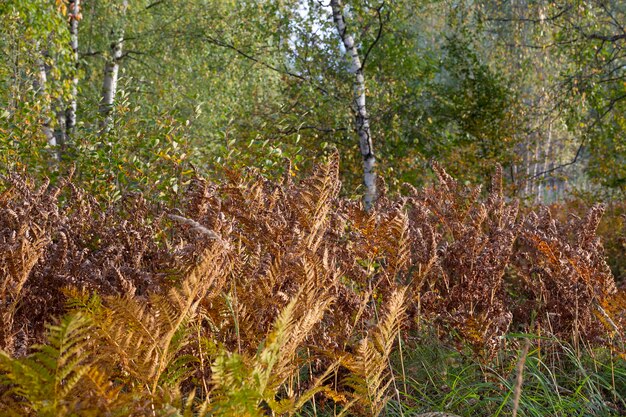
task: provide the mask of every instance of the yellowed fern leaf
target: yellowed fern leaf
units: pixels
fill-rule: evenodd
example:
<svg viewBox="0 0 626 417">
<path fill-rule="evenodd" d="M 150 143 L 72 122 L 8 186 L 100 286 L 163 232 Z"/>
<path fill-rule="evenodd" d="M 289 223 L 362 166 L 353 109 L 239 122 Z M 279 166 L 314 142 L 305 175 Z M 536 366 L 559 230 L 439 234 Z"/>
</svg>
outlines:
<svg viewBox="0 0 626 417">
<path fill-rule="evenodd" d="M 351 371 L 351 375 L 347 378 L 346 383 L 354 389 L 354 393 L 373 416 L 379 416 L 388 400 L 388 389 L 393 377 L 389 372 L 389 356 L 399 331 L 405 308 L 405 288 L 400 288 L 392 294 L 387 304 L 387 313 L 373 330 L 369 336 L 361 340 L 357 348 L 356 354 L 351 355 L 344 360 L 344 365 Z"/>
</svg>

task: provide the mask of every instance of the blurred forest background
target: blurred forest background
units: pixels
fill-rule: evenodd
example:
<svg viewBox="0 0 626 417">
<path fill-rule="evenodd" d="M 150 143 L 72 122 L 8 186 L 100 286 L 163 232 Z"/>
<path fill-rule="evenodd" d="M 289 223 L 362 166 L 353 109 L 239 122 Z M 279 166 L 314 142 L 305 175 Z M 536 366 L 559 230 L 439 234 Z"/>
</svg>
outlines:
<svg viewBox="0 0 626 417">
<path fill-rule="evenodd" d="M 262 167 L 269 175 L 282 173 L 284 157 L 293 160 L 296 169 L 306 168 L 332 149 L 340 149 L 344 193 L 361 193 L 362 172 L 353 101 L 354 74 L 332 17 L 330 1 L 98 0 L 1 1 L 0 6 L 0 163 L 2 169 L 25 170 L 31 175 L 55 178 L 76 165 L 75 180 L 110 202 L 129 191 L 142 191 L 164 199 L 187 183 L 194 171 L 211 172 L 221 165 Z M 343 10 L 346 27 L 361 59 L 378 174 L 393 191 L 405 181 L 419 186 L 433 176 L 427 162 L 434 158 L 460 181 L 485 182 L 497 162 L 503 165 L 507 193 L 534 203 L 552 203 L 573 195 L 593 200 L 623 199 L 626 188 L 626 3 L 617 0 L 559 1 L 498 0 L 476 1 L 385 0 L 345 2 Z"/>
</svg>

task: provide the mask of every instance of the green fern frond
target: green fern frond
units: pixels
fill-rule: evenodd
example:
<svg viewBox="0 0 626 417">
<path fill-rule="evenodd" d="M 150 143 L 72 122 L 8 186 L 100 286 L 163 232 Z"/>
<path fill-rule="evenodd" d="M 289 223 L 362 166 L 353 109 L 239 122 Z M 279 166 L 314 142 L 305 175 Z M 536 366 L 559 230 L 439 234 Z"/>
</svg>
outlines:
<svg viewBox="0 0 626 417">
<path fill-rule="evenodd" d="M 188 354 L 189 355 L 179 355 L 172 359 L 166 369 L 161 376 L 159 381 L 159 385 L 171 386 L 175 387 L 188 378 L 193 374 L 193 369 L 191 365 L 200 361 L 196 356 Z"/>
<path fill-rule="evenodd" d="M 35 352 L 23 359 L 15 359 L 0 350 L 0 369 L 5 372 L 5 378 L 2 382 L 10 387 L 8 392 L 24 398 L 26 406 L 40 415 L 47 415 L 54 416 L 61 415 L 77 401 L 73 394 L 82 388 L 78 385 L 91 369 L 87 347 L 89 341 L 87 337 L 92 327 L 92 322 L 85 314 L 75 313 L 64 317 L 58 325 L 49 325 L 48 345 L 34 345 Z"/>
<path fill-rule="evenodd" d="M 268 336 L 262 348 L 253 360 L 246 361 L 243 356 L 226 352 L 218 356 L 212 367 L 214 389 L 212 393 L 213 398 L 212 413 L 219 415 L 263 415 L 258 407 L 269 391 L 273 397 L 275 391 L 269 388 L 274 369 L 280 359 L 281 348 L 284 344 L 289 331 L 294 323 L 297 298 L 294 298 L 281 312 L 275 322 L 273 330 Z"/>
<path fill-rule="evenodd" d="M 265 415 L 259 408 L 262 397 L 258 388 L 258 381 L 253 379 L 251 366 L 245 362 L 244 358 L 240 355 L 227 352 L 224 352 L 217 357 L 212 366 L 212 381 L 214 388 L 211 399 L 207 398 L 198 411 L 200 416 L 208 415 L 215 416 L 242 416 L 259 417 Z"/>
</svg>

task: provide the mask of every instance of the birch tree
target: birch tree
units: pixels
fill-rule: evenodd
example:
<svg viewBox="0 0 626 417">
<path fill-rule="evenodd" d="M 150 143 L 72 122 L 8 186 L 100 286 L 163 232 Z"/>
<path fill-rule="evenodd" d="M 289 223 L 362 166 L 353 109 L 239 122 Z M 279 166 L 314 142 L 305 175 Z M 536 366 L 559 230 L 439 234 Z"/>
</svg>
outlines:
<svg viewBox="0 0 626 417">
<path fill-rule="evenodd" d="M 331 0 L 330 3 L 332 10 L 333 18 L 337 31 L 346 50 L 346 54 L 351 64 L 350 72 L 354 74 L 354 90 L 353 101 L 355 116 L 356 131 L 359 138 L 359 145 L 363 162 L 363 179 L 365 187 L 364 203 L 366 210 L 370 209 L 374 203 L 377 195 L 376 184 L 375 162 L 376 162 L 371 134 L 369 117 L 367 112 L 365 80 L 363 72 L 364 69 L 356 47 L 353 36 L 348 32 L 343 14 L 343 8 L 340 0 Z"/>
<path fill-rule="evenodd" d="M 61 150 L 57 147 L 66 145 L 69 137 L 73 132 L 76 121 L 78 76 L 77 70 L 78 66 L 78 21 L 80 17 L 80 0 L 68 0 L 67 6 L 69 23 L 70 45 L 72 51 L 71 58 L 74 71 L 71 86 L 69 103 L 65 105 L 65 101 L 60 95 L 54 99 L 54 115 L 56 119 L 54 130 L 51 126 L 52 107 L 50 101 L 50 95 L 48 91 L 48 82 L 52 68 L 49 63 L 50 57 L 46 51 L 41 49 L 39 41 L 36 50 L 41 50 L 40 56 L 37 60 L 37 68 L 34 86 L 43 103 L 42 110 L 42 129 L 47 139 L 48 145 L 54 150 L 53 157 L 57 161 L 61 155 Z"/>
<path fill-rule="evenodd" d="M 42 129 L 47 140 L 49 146 L 54 149 L 56 146 L 56 138 L 53 130 L 51 127 L 51 116 L 50 100 L 47 88 L 47 72 L 45 60 L 47 55 L 42 51 L 37 61 L 37 67 L 36 76 L 34 83 L 35 90 L 42 101 L 42 113 L 41 120 Z M 37 49 L 39 49 L 39 43 L 37 43 Z"/>
<path fill-rule="evenodd" d="M 119 65 L 123 55 L 123 45 L 124 39 L 126 11 L 128 6 L 128 0 L 123 0 L 121 6 L 121 21 L 119 25 L 111 30 L 111 45 L 110 56 L 105 65 L 101 100 L 99 110 L 101 117 L 100 126 L 101 132 L 109 132 L 112 121 L 112 111 L 114 104 L 118 81 Z"/>
<path fill-rule="evenodd" d="M 80 0 L 67 0 L 67 10 L 68 26 L 70 38 L 72 76 L 68 103 L 65 98 L 59 97 L 55 100 L 55 110 L 56 122 L 54 132 L 54 146 L 60 146 L 61 148 L 57 153 L 58 158 L 67 144 L 69 139 L 73 133 L 76 122 L 77 101 L 78 87 L 78 23 L 80 19 Z"/>
<path fill-rule="evenodd" d="M 71 86 L 71 97 L 65 113 L 65 118 L 66 138 L 70 138 L 73 134 L 77 121 L 77 106 L 78 84 L 78 68 L 79 64 L 78 45 L 78 26 L 80 18 L 80 0 L 69 0 L 69 14 L 70 36 L 70 44 L 72 52 L 72 58 L 74 66 L 73 71 L 74 69 Z"/>
</svg>

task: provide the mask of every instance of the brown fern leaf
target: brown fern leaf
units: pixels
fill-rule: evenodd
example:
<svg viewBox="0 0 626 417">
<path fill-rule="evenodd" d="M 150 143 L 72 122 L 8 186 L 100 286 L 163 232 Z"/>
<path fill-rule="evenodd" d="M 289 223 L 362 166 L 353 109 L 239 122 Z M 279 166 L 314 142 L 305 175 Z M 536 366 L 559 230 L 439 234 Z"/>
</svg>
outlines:
<svg viewBox="0 0 626 417">
<path fill-rule="evenodd" d="M 186 329 L 190 321 L 195 317 L 198 307 L 202 300 L 213 292 L 214 296 L 219 293 L 224 282 L 219 275 L 227 266 L 223 260 L 223 248 L 218 244 L 205 252 L 201 262 L 189 271 L 179 287 L 170 289 L 167 295 L 155 294 L 150 295 L 148 303 L 136 297 L 132 298 L 108 297 L 107 302 L 108 308 L 107 319 L 100 324 L 100 332 L 109 349 L 113 351 L 116 359 L 134 378 L 149 387 L 149 392 L 154 395 L 160 384 L 164 383 L 162 378 L 167 377 L 166 373 L 187 343 Z"/>
<path fill-rule="evenodd" d="M 0 303 L 3 307 L 0 313 L 0 348 L 13 353 L 15 332 L 14 327 L 15 318 L 18 309 L 28 292 L 27 280 L 31 279 L 32 271 L 44 256 L 46 249 L 51 241 L 51 236 L 59 217 L 56 201 L 58 194 L 58 189 L 48 189 L 48 181 L 37 189 L 34 185 L 27 182 L 18 176 L 13 175 L 6 179 L 10 188 L 5 192 L 4 205 L 0 207 Z"/>
<path fill-rule="evenodd" d="M 411 208 L 409 214 L 413 222 L 412 232 L 421 237 L 427 236 L 429 244 L 414 245 L 413 252 L 421 255 L 415 260 L 422 260 L 419 266 L 417 285 L 418 293 L 412 297 L 418 304 L 417 308 L 413 307 L 414 314 L 425 313 L 426 318 L 431 318 L 444 327 L 452 327 L 460 336 L 458 340 L 468 339 L 477 350 L 486 353 L 494 352 L 498 339 L 508 328 L 512 317 L 507 305 L 507 297 L 503 287 L 505 270 L 513 253 L 513 246 L 518 235 L 517 204 L 505 204 L 502 194 L 500 168 L 495 174 L 491 192 L 483 203 L 480 197 L 480 188 L 460 187 L 442 168 L 435 164 L 435 169 L 440 182 L 437 187 L 410 191 L 407 203 Z"/>
<path fill-rule="evenodd" d="M 544 208 L 537 214 L 531 213 L 527 218 L 523 228 L 521 255 L 516 263 L 520 275 L 523 279 L 540 323 L 561 337 L 577 339 L 582 336 L 589 340 L 599 341 L 606 336 L 607 328 L 599 324 L 598 305 L 607 305 L 617 291 L 614 279 L 604 257 L 604 249 L 595 234 L 603 209 L 600 205 L 592 208 L 583 220 L 573 215 L 567 223 L 557 222 L 551 215 L 548 209 Z"/>
</svg>

